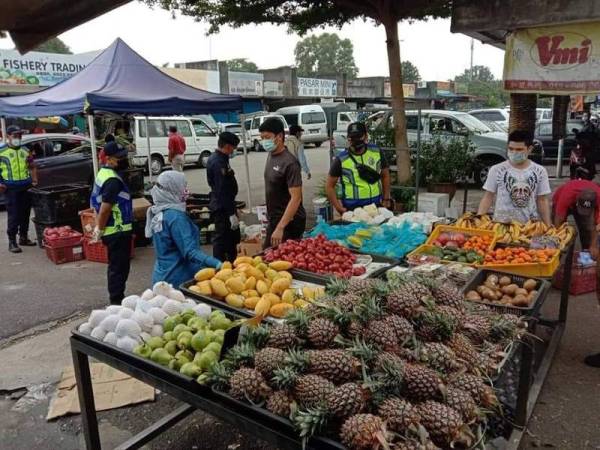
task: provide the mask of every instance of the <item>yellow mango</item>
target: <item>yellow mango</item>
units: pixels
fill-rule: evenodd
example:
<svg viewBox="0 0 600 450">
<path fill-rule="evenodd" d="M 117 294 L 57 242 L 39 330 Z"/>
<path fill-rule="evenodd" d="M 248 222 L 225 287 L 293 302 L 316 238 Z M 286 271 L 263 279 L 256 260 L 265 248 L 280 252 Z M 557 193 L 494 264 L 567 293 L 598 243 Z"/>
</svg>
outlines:
<svg viewBox="0 0 600 450">
<path fill-rule="evenodd" d="M 264 317 L 268 315 L 270 310 L 271 306 L 270 300 L 268 298 L 262 297 L 257 303 L 254 309 L 254 311 L 257 316 Z"/>
<path fill-rule="evenodd" d="M 229 294 L 229 290 L 228 289 L 223 281 L 217 278 L 214 278 L 210 280 L 210 285 L 212 292 L 213 295 L 223 298 Z"/>
<path fill-rule="evenodd" d="M 280 260 L 276 261 L 274 261 L 270 263 L 269 262 L 269 267 L 272 269 L 276 271 L 286 271 L 292 268 L 294 266 L 291 262 Z"/>
<path fill-rule="evenodd" d="M 244 307 L 248 309 L 254 310 L 257 304 L 260 300 L 261 298 L 257 296 L 252 296 L 254 297 L 247 297 L 244 301 Z"/>
<path fill-rule="evenodd" d="M 234 260 L 233 265 L 234 267 L 238 267 L 241 264 L 250 264 L 250 266 L 253 262 L 253 258 L 248 256 L 239 256 Z"/>
<path fill-rule="evenodd" d="M 271 280 L 267 278 L 265 278 L 264 281 L 269 289 L 270 289 L 270 288 L 272 284 L 272 280 Z"/>
<path fill-rule="evenodd" d="M 297 299 L 299 300 L 294 301 L 294 306 L 298 308 L 303 308 L 307 307 L 310 303 L 304 300 L 300 299 Z"/>
<path fill-rule="evenodd" d="M 210 280 L 205 280 L 198 283 L 197 284 L 198 289 L 199 287 L 199 292 L 204 295 L 208 295 L 208 296 L 212 295 L 212 291 L 211 287 Z"/>
<path fill-rule="evenodd" d="M 280 295 L 287 289 L 289 289 L 290 285 L 290 280 L 284 277 L 278 279 L 273 282 L 270 288 L 270 292 L 274 293 L 275 294 Z"/>
<path fill-rule="evenodd" d="M 247 298 L 256 296 L 260 297 L 260 296 L 256 290 L 252 289 L 248 290 L 245 290 L 240 294 Z"/>
<path fill-rule="evenodd" d="M 199 282 L 206 280 L 208 280 L 215 276 L 216 272 L 217 271 L 213 268 L 205 268 L 200 270 L 195 274 L 194 279 Z"/>
<path fill-rule="evenodd" d="M 256 291 L 261 295 L 265 294 L 265 293 L 269 292 L 269 287 L 267 284 L 264 280 L 258 280 L 256 284 Z"/>
<path fill-rule="evenodd" d="M 235 294 L 231 293 L 233 294 L 228 294 L 225 298 L 226 303 L 232 307 L 241 308 L 244 306 L 244 302 L 245 298 L 240 295 Z"/>
<path fill-rule="evenodd" d="M 314 300 L 315 296 L 315 290 L 314 288 L 309 286 L 306 286 L 302 288 L 303 297 L 307 300 Z"/>
<path fill-rule="evenodd" d="M 246 290 L 253 289 L 256 287 L 256 283 L 257 283 L 256 277 L 252 276 L 250 276 L 246 281 L 244 285 L 244 287 Z"/>
<path fill-rule="evenodd" d="M 262 256 L 258 255 L 254 257 L 253 258 L 253 263 L 255 266 L 263 262 Z"/>
<path fill-rule="evenodd" d="M 189 285 L 189 290 L 193 292 L 195 292 L 199 294 L 202 294 L 200 287 L 197 285 L 191 285 L 190 287 Z"/>
<path fill-rule="evenodd" d="M 262 272 L 265 272 L 269 267 L 264 262 L 257 264 L 256 268 Z"/>
<path fill-rule="evenodd" d="M 223 269 L 221 270 L 215 274 L 215 278 L 216 278 L 222 281 L 225 281 L 233 276 L 233 270 L 231 269 Z"/>
<path fill-rule="evenodd" d="M 280 303 L 272 306 L 269 311 L 270 315 L 277 318 L 281 318 L 285 317 L 290 310 L 294 309 L 294 306 L 290 304 L 286 303 Z"/>
<path fill-rule="evenodd" d="M 222 264 L 221 269 L 233 269 L 232 263 L 228 261 L 224 261 Z"/>
<path fill-rule="evenodd" d="M 292 274 L 287 271 L 279 271 L 278 274 L 280 277 L 284 277 L 289 279 L 291 281 L 293 278 Z"/>
<path fill-rule="evenodd" d="M 282 302 L 289 303 L 291 304 L 294 303 L 296 297 L 293 289 L 286 289 L 281 296 Z"/>
<path fill-rule="evenodd" d="M 253 277 L 257 280 L 261 280 L 265 278 L 265 277 L 262 271 L 257 268 L 250 266 L 246 272 L 247 276 L 249 277 Z"/>
<path fill-rule="evenodd" d="M 267 269 L 265 273 L 265 276 L 272 281 L 278 276 L 278 272 L 272 269 Z"/>
<path fill-rule="evenodd" d="M 244 289 L 244 282 L 238 277 L 230 277 L 225 283 L 226 286 L 232 294 L 240 294 Z"/>
<path fill-rule="evenodd" d="M 278 295 L 271 293 L 265 293 L 260 299 L 265 298 L 269 299 L 271 305 L 275 305 L 276 304 L 281 303 L 281 299 Z"/>
</svg>

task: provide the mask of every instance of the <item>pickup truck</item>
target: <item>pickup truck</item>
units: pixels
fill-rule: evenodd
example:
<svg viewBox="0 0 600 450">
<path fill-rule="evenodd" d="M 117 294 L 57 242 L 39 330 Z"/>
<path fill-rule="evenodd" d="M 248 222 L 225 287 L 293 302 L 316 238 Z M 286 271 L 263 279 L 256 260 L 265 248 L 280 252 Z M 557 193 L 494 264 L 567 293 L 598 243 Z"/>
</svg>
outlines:
<svg viewBox="0 0 600 450">
<path fill-rule="evenodd" d="M 476 169 L 473 174 L 474 181 L 479 184 L 483 184 L 487 177 L 490 167 L 506 159 L 507 133 L 495 131 L 476 118 L 467 113 L 454 111 L 440 110 L 421 110 L 421 138 L 424 142 L 436 136 L 447 138 L 462 136 L 469 136 L 475 147 Z M 393 116 L 391 110 L 377 112 L 368 117 L 365 121 L 369 130 L 381 130 L 393 127 Z M 406 111 L 407 131 L 409 144 L 417 144 L 418 111 L 413 111 Z M 331 144 L 332 148 L 332 156 L 347 146 L 346 132 L 335 131 L 333 135 Z M 537 162 L 541 162 L 543 155 L 543 149 L 540 142 L 536 142 L 534 146 L 534 153 L 532 159 Z"/>
</svg>

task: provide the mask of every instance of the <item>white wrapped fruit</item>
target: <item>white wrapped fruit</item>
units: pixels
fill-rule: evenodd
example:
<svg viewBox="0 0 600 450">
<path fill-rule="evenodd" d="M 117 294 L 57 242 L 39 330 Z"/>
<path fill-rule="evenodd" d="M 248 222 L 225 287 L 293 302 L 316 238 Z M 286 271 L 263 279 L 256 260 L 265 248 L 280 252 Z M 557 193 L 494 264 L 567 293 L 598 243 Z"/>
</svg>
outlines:
<svg viewBox="0 0 600 450">
<path fill-rule="evenodd" d="M 129 336 L 119 337 L 116 343 L 116 346 L 121 349 L 131 352 L 132 352 L 135 347 L 139 344 L 139 340 L 133 338 Z"/>
<path fill-rule="evenodd" d="M 208 320 L 212 311 L 210 306 L 204 303 L 198 303 L 193 309 L 195 313 L 199 316 L 204 318 Z"/>
<path fill-rule="evenodd" d="M 154 292 L 150 289 L 146 289 L 142 294 L 141 297 L 142 299 L 147 301 L 151 299 L 155 296 Z"/>
<path fill-rule="evenodd" d="M 142 331 L 139 337 L 142 342 L 148 342 L 150 338 L 151 340 L 152 335 L 150 333 Z"/>
<path fill-rule="evenodd" d="M 129 309 L 134 310 L 136 309 L 137 304 L 140 299 L 140 297 L 136 295 L 130 295 L 132 296 L 125 297 L 122 301 L 122 306 Z"/>
<path fill-rule="evenodd" d="M 148 314 L 152 317 L 154 324 L 162 325 L 168 316 L 161 308 L 151 308 Z"/>
<path fill-rule="evenodd" d="M 122 306 L 118 305 L 111 305 L 107 307 L 106 310 L 110 315 L 118 314 L 123 308 Z"/>
<path fill-rule="evenodd" d="M 112 314 L 108 316 L 99 324 L 100 329 L 101 328 L 108 333 L 109 332 L 113 332 L 121 318 L 118 314 Z"/>
<path fill-rule="evenodd" d="M 143 331 L 150 332 L 154 323 L 153 319 L 151 315 L 140 310 L 136 310 L 131 318 L 138 323 Z"/>
<path fill-rule="evenodd" d="M 155 283 L 152 289 L 155 295 L 163 295 L 167 297 L 168 297 L 172 289 L 172 285 L 166 282 L 162 281 Z"/>
<path fill-rule="evenodd" d="M 167 300 L 162 307 L 162 310 L 169 316 L 171 316 L 177 314 L 181 311 L 181 303 L 178 302 L 174 300 Z"/>
<path fill-rule="evenodd" d="M 132 309 L 126 308 L 122 308 L 122 309 L 119 313 L 119 317 L 124 318 L 130 318 L 133 316 L 134 312 Z"/>
<path fill-rule="evenodd" d="M 154 337 L 162 337 L 162 336 L 164 332 L 162 325 L 156 324 L 152 327 L 152 331 L 150 333 L 151 336 Z"/>
<path fill-rule="evenodd" d="M 86 323 L 82 323 L 77 330 L 83 334 L 88 335 L 92 332 L 93 328 L 89 322 L 84 322 Z"/>
<path fill-rule="evenodd" d="M 109 314 L 106 310 L 102 309 L 103 310 L 93 310 L 91 313 L 88 321 L 93 328 L 97 327 Z"/>
<path fill-rule="evenodd" d="M 181 302 L 185 302 L 185 298 L 182 292 L 178 290 L 174 289 L 171 289 L 168 295 L 168 298 Z"/>
<path fill-rule="evenodd" d="M 113 332 L 108 332 L 105 337 L 104 336 L 103 342 L 114 345 L 118 344 L 117 343 L 118 338 L 117 335 Z"/>
<path fill-rule="evenodd" d="M 103 340 L 106 335 L 106 331 L 102 328 L 98 326 L 91 331 L 90 335 L 91 337 L 99 340 Z"/>
<path fill-rule="evenodd" d="M 163 308 L 162 307 L 167 300 L 169 300 L 169 298 L 163 295 L 158 295 L 154 297 L 153 297 L 151 301 L 152 301 L 152 305 L 159 308 Z"/>
<path fill-rule="evenodd" d="M 118 323 L 115 329 L 115 333 L 116 333 L 118 337 L 130 336 L 135 338 L 139 336 L 142 331 L 141 327 L 135 320 L 131 319 L 121 319 Z"/>
</svg>

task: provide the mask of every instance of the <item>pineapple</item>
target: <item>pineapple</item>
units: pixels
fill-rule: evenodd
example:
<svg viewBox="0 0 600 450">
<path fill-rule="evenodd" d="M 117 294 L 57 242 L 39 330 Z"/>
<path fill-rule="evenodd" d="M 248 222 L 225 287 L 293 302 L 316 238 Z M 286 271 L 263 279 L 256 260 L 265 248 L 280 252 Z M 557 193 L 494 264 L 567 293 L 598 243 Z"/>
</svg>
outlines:
<svg viewBox="0 0 600 450">
<path fill-rule="evenodd" d="M 361 365 L 360 361 L 349 352 L 341 349 L 329 349 L 325 350 L 312 350 L 307 352 L 309 361 L 307 369 L 309 373 L 316 374 L 334 382 L 339 383 L 356 379 L 360 374 L 360 369 Z"/>
<path fill-rule="evenodd" d="M 469 393 L 477 403 L 487 407 L 492 407 L 497 405 L 498 401 L 493 389 L 489 386 L 485 384 L 481 378 L 472 374 L 461 374 L 450 378 L 449 386 L 461 389 Z"/>
<path fill-rule="evenodd" d="M 335 385 L 330 381 L 318 375 L 310 374 L 299 376 L 296 381 L 293 390 L 294 397 L 302 407 L 315 407 L 324 402 L 335 388 Z"/>
<path fill-rule="evenodd" d="M 476 402 L 468 392 L 458 388 L 451 386 L 447 388 L 445 398 L 445 403 L 452 408 L 460 413 L 463 419 L 468 422 L 474 420 L 479 414 Z"/>
<path fill-rule="evenodd" d="M 390 397 L 382 402 L 379 406 L 377 412 L 385 421 L 390 431 L 402 433 L 410 429 L 417 429 L 419 424 L 420 418 L 416 409 L 412 404 L 405 400 L 395 397 Z"/>
<path fill-rule="evenodd" d="M 284 364 L 288 353 L 281 349 L 272 347 L 266 347 L 256 353 L 254 357 L 254 367 L 264 376 L 269 378 L 273 375 L 273 371 Z"/>
<path fill-rule="evenodd" d="M 341 278 L 335 278 L 327 284 L 326 289 L 326 294 L 335 297 L 345 294 L 348 292 L 349 285 L 349 281 L 345 279 Z"/>
<path fill-rule="evenodd" d="M 393 291 L 386 296 L 386 308 L 388 312 L 407 318 L 411 318 L 416 315 L 421 304 L 420 298 L 409 290 L 404 288 L 400 288 Z"/>
<path fill-rule="evenodd" d="M 474 342 L 480 344 L 489 337 L 492 327 L 491 321 L 487 316 L 471 314 L 466 316 L 461 323 L 463 333 L 469 337 Z"/>
<path fill-rule="evenodd" d="M 345 312 L 351 312 L 354 308 L 356 306 L 361 302 L 361 297 L 353 293 L 346 293 L 336 297 L 333 301 L 334 305 L 342 311 Z"/>
<path fill-rule="evenodd" d="M 446 345 L 439 343 L 425 343 L 419 350 L 419 357 L 421 361 L 431 368 L 440 372 L 446 373 L 458 370 L 460 368 L 460 364 L 458 363 L 456 354 Z"/>
<path fill-rule="evenodd" d="M 410 338 L 414 336 L 414 328 L 412 324 L 406 319 L 400 316 L 396 315 L 388 315 L 384 320 L 384 322 L 388 323 L 394 330 L 399 341 L 405 341 Z"/>
<path fill-rule="evenodd" d="M 464 310 L 464 301 L 463 294 L 452 284 L 448 283 L 444 283 L 444 284 L 432 287 L 432 294 L 436 301 L 436 304 L 440 305 L 444 305 L 452 307 L 460 311 Z"/>
<path fill-rule="evenodd" d="M 271 391 L 264 378 L 260 372 L 254 369 L 246 368 L 241 368 L 234 372 L 229 381 L 230 387 L 230 395 L 239 400 L 246 399 L 253 403 L 257 403 L 263 400 L 270 395 Z"/>
<path fill-rule="evenodd" d="M 450 317 L 453 320 L 458 323 L 459 323 L 463 320 L 465 316 L 464 311 L 458 309 L 454 307 L 445 305 L 436 306 L 436 310 L 440 313 Z"/>
<path fill-rule="evenodd" d="M 304 337 L 306 333 L 311 316 L 310 311 L 307 311 L 307 309 L 297 308 L 293 308 L 286 316 L 286 323 L 292 326 L 296 331 L 297 335 Z"/>
<path fill-rule="evenodd" d="M 455 333 L 447 343 L 447 344 L 454 352 L 459 360 L 464 363 L 469 370 L 473 370 L 477 368 L 479 363 L 479 353 L 468 337 L 461 333 Z"/>
<path fill-rule="evenodd" d="M 286 391 L 274 391 L 268 398 L 266 404 L 266 409 L 274 414 L 284 417 L 289 417 L 291 413 L 292 408 L 293 400 L 290 396 Z"/>
<path fill-rule="evenodd" d="M 518 316 L 511 314 L 496 314 L 491 319 L 491 325 L 489 337 L 493 342 L 500 342 L 508 344 L 510 342 L 518 338 L 524 331 L 526 326 L 526 322 L 521 320 Z"/>
<path fill-rule="evenodd" d="M 338 418 L 345 418 L 361 412 L 366 408 L 368 397 L 368 392 L 360 385 L 356 383 L 345 383 L 335 388 L 327 398 L 327 408 L 330 414 Z"/>
<path fill-rule="evenodd" d="M 383 420 L 379 417 L 372 414 L 357 414 L 345 420 L 340 431 L 340 438 L 343 444 L 350 450 L 371 450 L 378 449 L 383 446 L 387 447 L 387 436 Z"/>
<path fill-rule="evenodd" d="M 247 367 L 252 367 L 256 350 L 253 346 L 245 342 L 240 344 L 236 345 L 229 350 L 225 356 L 225 360 L 230 361 L 234 368 Z"/>
<path fill-rule="evenodd" d="M 267 342 L 267 346 L 276 348 L 285 349 L 296 346 L 301 342 L 296 331 L 294 327 L 286 323 L 281 323 L 283 324 L 273 326 L 270 331 L 270 335 Z"/>
<path fill-rule="evenodd" d="M 376 345 L 385 351 L 396 351 L 399 347 L 398 338 L 395 330 L 392 324 L 384 320 L 373 320 L 368 323 L 363 334 L 363 338 L 369 343 Z"/>
<path fill-rule="evenodd" d="M 413 439 L 408 439 L 394 444 L 394 450 L 439 450 L 439 447 L 434 444 L 428 439 L 424 440 L 424 439 L 417 440 Z"/>
<path fill-rule="evenodd" d="M 441 393 L 444 388 L 444 385 L 441 379 L 435 371 L 419 364 L 405 364 L 403 372 L 404 378 L 404 387 L 403 385 L 404 394 L 410 399 L 416 402 L 441 398 Z"/>
<path fill-rule="evenodd" d="M 374 293 L 376 285 L 376 281 L 372 279 L 351 279 L 350 283 L 349 281 L 347 292 L 358 296 L 359 297 L 363 297 L 372 295 Z"/>
<path fill-rule="evenodd" d="M 259 349 L 265 346 L 269 338 L 269 328 L 264 326 L 259 326 L 255 327 L 246 327 L 246 333 L 240 336 L 240 343 L 247 343 L 255 348 Z"/>
<path fill-rule="evenodd" d="M 306 334 L 309 343 L 316 348 L 325 348 L 330 346 L 340 331 L 337 325 L 330 320 L 323 318 L 317 318 L 309 322 Z"/>
<path fill-rule="evenodd" d="M 426 341 L 446 342 L 447 340 L 451 339 L 457 327 L 457 322 L 454 318 L 435 309 L 428 309 L 421 312 L 416 319 L 417 336 Z"/>
<path fill-rule="evenodd" d="M 473 435 L 467 433 L 468 427 L 466 427 L 459 413 L 446 405 L 430 400 L 417 405 L 417 410 L 421 419 L 421 423 L 427 430 L 432 441 L 438 446 L 446 448 L 450 447 L 453 448 L 455 443 L 460 443 L 468 447 L 472 445 Z"/>
<path fill-rule="evenodd" d="M 347 327 L 345 327 L 345 331 L 344 333 L 347 337 L 352 338 L 358 337 L 359 336 L 363 334 L 364 330 L 364 326 L 361 322 L 354 320 L 349 323 Z"/>
</svg>

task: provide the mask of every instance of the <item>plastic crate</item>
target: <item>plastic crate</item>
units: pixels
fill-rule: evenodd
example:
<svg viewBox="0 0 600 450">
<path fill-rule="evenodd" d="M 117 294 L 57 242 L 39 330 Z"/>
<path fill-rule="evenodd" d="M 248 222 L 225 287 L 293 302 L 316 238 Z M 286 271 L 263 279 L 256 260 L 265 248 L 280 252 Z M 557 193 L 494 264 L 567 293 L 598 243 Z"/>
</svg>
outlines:
<svg viewBox="0 0 600 450">
<path fill-rule="evenodd" d="M 56 264 L 60 264 L 78 261 L 83 260 L 84 256 L 83 250 L 83 246 L 80 242 L 79 244 L 69 246 L 57 247 L 46 246 L 45 248 L 47 256 L 50 260 Z"/>
<path fill-rule="evenodd" d="M 44 246 L 47 247 L 57 248 L 68 247 L 80 244 L 83 236 L 81 233 L 77 232 L 77 236 L 67 237 L 63 237 L 49 238 L 47 234 L 48 227 L 44 231 Z"/>
<path fill-rule="evenodd" d="M 467 239 L 473 236 L 488 236 L 492 238 L 491 244 L 488 249 L 489 250 L 493 249 L 496 243 L 497 239 L 496 233 L 494 231 L 473 229 L 469 229 L 447 225 L 437 225 L 432 232 L 425 243 L 425 244 L 430 245 L 438 238 L 440 234 L 445 233 L 460 233 L 464 234 Z"/>
<path fill-rule="evenodd" d="M 411 260 L 415 257 L 422 254 L 427 250 L 430 250 L 434 248 L 434 245 L 422 244 L 414 250 L 407 255 L 406 257 L 408 261 L 409 265 L 419 265 L 411 263 Z M 451 260 L 445 260 L 439 257 L 439 261 L 434 262 L 436 263 L 445 264 L 456 263 L 465 265 L 473 267 L 477 267 L 478 266 L 474 263 L 463 262 Z M 434 259 L 435 255 L 431 254 L 427 256 L 433 257 Z M 428 261 L 431 262 L 433 261 Z"/>
<path fill-rule="evenodd" d="M 77 217 L 79 211 L 89 205 L 89 187 L 84 185 L 63 185 L 59 186 L 44 188 L 34 188 L 30 189 L 31 197 L 36 220 L 40 222 L 49 223 L 73 219 Z"/>
<path fill-rule="evenodd" d="M 84 236 L 83 244 L 85 259 L 92 262 L 108 263 L 108 251 L 106 246 L 102 242 L 92 243 L 90 242 L 90 238 Z M 131 250 L 130 257 L 134 259 L 135 253 L 135 235 L 133 235 L 131 241 Z"/>
<path fill-rule="evenodd" d="M 574 265 L 571 272 L 571 280 L 569 288 L 569 293 L 572 295 L 580 295 L 596 291 L 597 281 L 597 269 L 596 264 L 584 267 L 579 265 Z M 564 266 L 562 266 L 554 278 L 552 284 L 557 289 L 562 289 L 564 274 Z M 575 252 L 574 261 L 577 260 L 579 252 Z"/>
<path fill-rule="evenodd" d="M 486 264 L 479 266 L 484 269 L 491 270 L 529 277 L 540 277 L 549 278 L 554 276 L 560 265 L 560 251 L 556 251 L 556 252 L 549 262 L 543 263 L 532 263 L 510 264 Z"/>
<path fill-rule="evenodd" d="M 93 208 L 89 208 L 78 212 L 80 218 L 82 233 L 83 231 L 84 236 L 89 237 L 93 234 L 93 232 L 95 225 L 96 212 Z"/>
<path fill-rule="evenodd" d="M 34 224 L 36 235 L 37 244 L 40 248 L 44 248 L 44 232 L 46 228 L 50 228 L 64 226 L 68 225 L 73 229 L 81 232 L 81 225 L 80 221 L 76 217 L 75 219 L 57 222 L 53 222 L 47 223 L 48 222 L 39 221 L 35 218 L 31 220 Z"/>
</svg>

